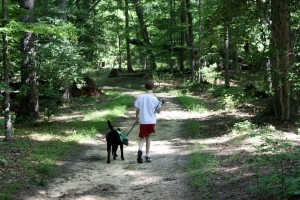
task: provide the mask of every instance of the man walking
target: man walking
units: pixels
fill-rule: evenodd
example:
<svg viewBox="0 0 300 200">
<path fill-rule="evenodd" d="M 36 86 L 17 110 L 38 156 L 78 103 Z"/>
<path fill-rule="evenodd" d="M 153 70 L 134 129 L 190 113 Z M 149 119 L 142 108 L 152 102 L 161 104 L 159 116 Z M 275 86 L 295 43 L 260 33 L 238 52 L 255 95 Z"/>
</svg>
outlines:
<svg viewBox="0 0 300 200">
<path fill-rule="evenodd" d="M 145 85 L 146 93 L 143 94 L 138 96 L 135 102 L 136 112 L 136 124 L 138 121 L 140 125 L 139 138 L 139 147 L 137 161 L 139 163 L 143 163 L 142 155 L 143 155 L 142 151 L 145 140 L 146 140 L 146 152 L 145 161 L 147 162 L 151 162 L 151 158 L 149 153 L 150 149 L 150 135 L 155 132 L 156 118 L 156 114 L 161 112 L 160 111 L 161 105 L 158 99 L 153 94 L 154 85 L 153 81 L 148 81 Z"/>
</svg>

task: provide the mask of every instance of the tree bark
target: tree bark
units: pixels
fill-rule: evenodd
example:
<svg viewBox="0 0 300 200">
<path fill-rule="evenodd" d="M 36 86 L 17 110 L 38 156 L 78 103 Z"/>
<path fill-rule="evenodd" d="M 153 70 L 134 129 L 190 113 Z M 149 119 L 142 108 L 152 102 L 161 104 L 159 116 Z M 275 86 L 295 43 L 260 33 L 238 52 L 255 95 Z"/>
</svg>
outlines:
<svg viewBox="0 0 300 200">
<path fill-rule="evenodd" d="M 171 26 L 170 39 L 171 53 L 171 57 L 169 62 L 170 66 L 171 74 L 173 74 L 174 70 L 175 63 L 174 60 L 175 60 L 174 49 L 176 43 L 175 38 L 175 32 L 173 30 L 175 29 L 176 21 L 175 4 L 175 0 L 170 0 L 170 22 Z"/>
<path fill-rule="evenodd" d="M 260 16 L 259 20 L 260 24 L 260 38 L 264 45 L 263 47 L 263 51 L 261 52 L 265 53 L 270 49 L 272 48 L 270 42 L 268 41 L 271 41 L 271 35 L 266 32 L 270 30 L 271 30 L 271 26 L 270 17 L 267 15 L 266 8 L 270 3 L 271 2 L 263 2 L 263 0 L 256 0 L 256 5 L 258 12 Z M 272 81 L 271 62 L 271 55 L 265 56 L 265 60 L 262 64 L 261 67 L 265 73 L 264 77 L 264 81 L 269 91 L 273 90 L 272 89 Z M 266 30 L 266 24 L 268 28 Z"/>
<path fill-rule="evenodd" d="M 202 83 L 203 81 L 203 79 L 201 71 L 201 64 L 202 66 L 201 60 L 201 56 L 202 52 L 201 54 L 202 48 L 201 50 L 202 43 L 201 39 L 202 27 L 201 22 L 203 21 L 201 20 L 202 14 L 202 0 L 198 0 L 198 22 L 199 20 L 198 25 L 198 51 L 196 60 L 197 58 L 198 60 L 198 64 L 197 62 L 196 70 L 198 74 L 198 83 Z"/>
<path fill-rule="evenodd" d="M 191 73 L 191 79 L 194 80 L 195 78 L 195 67 L 196 63 L 195 58 L 194 43 L 193 26 L 193 19 L 191 9 L 191 4 L 190 0 L 186 0 L 187 20 L 188 18 L 188 39 L 189 57 L 189 62 Z"/>
<path fill-rule="evenodd" d="M 229 66 L 229 26 L 227 22 L 225 22 L 224 25 L 224 51 L 225 59 L 224 57 L 225 73 L 225 85 L 226 87 L 230 87 L 230 83 Z"/>
<path fill-rule="evenodd" d="M 121 72 L 122 69 L 122 53 L 121 44 L 121 40 L 122 40 L 120 32 L 120 28 L 118 28 L 117 33 L 117 38 L 118 54 L 118 67 Z"/>
<path fill-rule="evenodd" d="M 57 0 L 57 4 L 59 9 L 59 18 L 66 22 L 67 20 L 67 14 L 66 10 L 67 8 L 67 4 L 66 0 Z"/>
<path fill-rule="evenodd" d="M 9 85 L 10 81 L 9 74 L 10 69 L 8 61 L 8 38 L 7 34 L 3 33 L 2 37 L 3 39 L 3 67 L 4 73 L 3 71 L 4 77 L 4 82 L 6 86 L 6 88 L 4 92 L 4 104 L 5 124 L 5 140 L 12 140 L 14 134 L 13 131 L 13 126 L 11 118 L 10 107 L 10 102 L 11 104 L 10 98 L 10 94 Z M 2 26 L 5 27 L 7 23 L 8 16 L 7 15 L 7 0 L 2 0 Z"/>
<path fill-rule="evenodd" d="M 59 19 L 60 19 L 65 23 L 67 23 L 68 19 L 67 8 L 67 1 L 65 0 L 57 0 L 56 5 L 57 3 L 58 11 L 59 11 L 58 14 Z M 70 83 L 66 82 L 64 86 L 64 92 L 62 96 L 62 98 L 68 101 L 71 100 L 72 96 L 70 88 L 72 88 L 71 87 Z M 61 49 L 63 52 L 65 48 L 68 44 L 67 45 L 68 41 L 65 37 L 64 40 L 64 41 L 61 45 Z M 78 0 L 78 1 L 76 0 L 75 5 L 78 6 L 78 10 L 80 6 L 80 1 Z"/>
<path fill-rule="evenodd" d="M 21 81 L 22 87 L 21 89 L 23 94 L 22 95 L 20 103 L 20 108 L 17 116 L 26 117 L 24 116 L 38 117 L 39 107 L 37 92 L 37 78 L 35 66 L 34 53 L 35 49 L 34 48 L 34 34 L 30 32 L 26 32 L 21 41 L 22 52 L 23 56 L 21 66 Z M 20 0 L 20 7 L 27 11 L 23 19 L 23 23 L 28 23 L 33 22 L 33 16 L 30 14 L 34 7 L 34 0 Z"/>
<path fill-rule="evenodd" d="M 290 119 L 292 115 L 291 106 L 291 85 L 289 80 L 290 66 L 289 49 L 290 51 L 290 24 L 289 19 L 290 15 L 288 3 L 284 0 L 271 0 L 271 22 L 272 20 L 271 29 L 271 41 L 272 47 L 275 52 L 272 57 L 272 87 L 274 91 L 273 101 L 274 107 L 274 113 L 277 113 L 281 120 L 285 121 Z"/>
<path fill-rule="evenodd" d="M 179 68 L 180 72 L 183 72 L 184 70 L 184 64 L 185 50 L 184 45 L 185 47 L 186 35 L 186 31 L 185 27 L 186 21 L 186 5 L 185 0 L 181 0 L 181 6 L 180 4 L 181 9 L 180 16 L 181 29 L 180 34 L 180 43 L 179 60 Z"/>
<path fill-rule="evenodd" d="M 129 4 L 128 0 L 125 0 L 125 27 L 126 35 L 125 33 L 126 41 L 126 53 L 127 67 L 127 71 L 129 72 L 133 72 L 133 69 L 131 59 L 131 52 L 129 40 L 129 7 L 128 9 Z"/>
<path fill-rule="evenodd" d="M 151 71 L 156 69 L 156 64 L 155 57 L 151 48 L 151 45 L 148 33 L 146 23 L 145 25 L 143 6 L 142 8 L 141 1 L 139 0 L 133 0 L 135 8 L 139 23 L 144 43 L 145 43 L 146 53 L 149 58 L 150 71 Z"/>
</svg>

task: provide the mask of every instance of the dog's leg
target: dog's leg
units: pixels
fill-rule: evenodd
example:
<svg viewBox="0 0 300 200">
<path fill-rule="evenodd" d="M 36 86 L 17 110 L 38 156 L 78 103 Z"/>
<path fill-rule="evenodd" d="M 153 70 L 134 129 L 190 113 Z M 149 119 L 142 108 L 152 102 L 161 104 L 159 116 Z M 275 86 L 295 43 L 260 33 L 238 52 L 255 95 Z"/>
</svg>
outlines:
<svg viewBox="0 0 300 200">
<path fill-rule="evenodd" d="M 115 157 L 118 157 L 117 151 L 118 149 L 118 145 L 116 145 L 115 152 Z"/>
<path fill-rule="evenodd" d="M 110 163 L 110 158 L 111 148 L 111 144 L 109 143 L 107 143 L 107 155 L 108 153 L 107 159 L 107 163 Z"/>
<path fill-rule="evenodd" d="M 116 154 L 118 147 L 117 145 L 113 145 L 112 149 L 113 148 L 112 152 L 113 150 L 113 159 L 116 160 L 117 154 Z"/>
<path fill-rule="evenodd" d="M 120 145 L 121 157 L 122 160 L 126 160 L 124 159 L 123 150 L 123 144 L 121 143 Z"/>
</svg>

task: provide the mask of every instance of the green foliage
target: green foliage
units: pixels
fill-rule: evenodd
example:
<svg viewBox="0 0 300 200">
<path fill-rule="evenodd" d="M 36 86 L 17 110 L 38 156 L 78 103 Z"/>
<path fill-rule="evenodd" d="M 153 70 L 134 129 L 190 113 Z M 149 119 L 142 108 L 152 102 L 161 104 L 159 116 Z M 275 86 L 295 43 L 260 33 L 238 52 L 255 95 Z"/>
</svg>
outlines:
<svg viewBox="0 0 300 200">
<path fill-rule="evenodd" d="M 15 20 L 10 20 L 8 24 L 4 27 L 0 27 L 0 33 L 4 33 L 8 35 L 13 35 L 19 37 L 21 37 L 24 32 L 31 32 L 40 35 L 56 36 L 57 37 L 67 38 L 73 41 L 77 39 L 76 29 L 73 24 L 69 23 L 62 23 L 61 20 L 57 20 L 48 18 L 52 24 L 49 24 L 49 21 L 41 21 L 34 23 L 29 23 L 31 24 L 19 22 Z"/>
<path fill-rule="evenodd" d="M 213 64 L 208 67 L 203 67 L 201 70 L 202 75 L 204 80 L 210 83 L 211 84 L 213 84 L 216 78 L 220 78 L 220 76 L 221 72 L 218 72 L 217 69 L 217 64 L 215 63 Z"/>
<path fill-rule="evenodd" d="M 13 194 L 18 191 L 21 187 L 18 183 L 14 183 L 10 182 L 5 184 L 4 188 L 1 188 L 0 199 L 3 200 L 10 200 L 12 199 L 12 195 L 10 194 Z"/>
<path fill-rule="evenodd" d="M 7 88 L 6 89 L 6 84 L 4 82 L 0 82 L 0 91 L 6 90 Z M 2 101 L 3 97 L 3 95 L 0 95 L 0 103 Z"/>
<path fill-rule="evenodd" d="M 39 85 L 39 90 L 38 88 L 39 94 L 39 100 L 40 110 L 42 113 L 46 118 L 46 119 L 44 120 L 49 121 L 51 117 L 59 112 L 59 102 L 61 102 L 62 101 L 61 96 L 62 95 L 49 84 L 42 84 L 44 85 Z"/>
<path fill-rule="evenodd" d="M 256 128 L 258 127 L 256 125 L 251 123 L 250 121 L 246 120 L 245 121 L 236 123 L 234 125 L 234 131 L 238 132 L 249 131 Z"/>
<path fill-rule="evenodd" d="M 218 98 L 218 104 L 219 108 L 226 109 L 238 108 L 238 107 L 243 105 L 243 103 L 247 102 L 247 100 L 243 91 L 240 87 L 232 87 L 228 88 L 224 87 L 215 87 L 212 91 L 213 95 Z"/>
<path fill-rule="evenodd" d="M 42 38 L 36 42 L 37 53 L 36 54 L 37 67 L 38 65 L 37 71 L 40 75 L 40 79 L 47 82 L 49 86 L 57 91 L 71 84 L 72 84 L 73 80 L 76 80 L 82 77 L 82 72 L 84 64 L 80 55 L 79 54 L 79 50 L 75 44 L 62 39 L 53 37 L 51 43 L 47 42 L 46 38 Z M 55 74 L 55 76 L 52 75 Z"/>
<path fill-rule="evenodd" d="M 0 156 L 0 166 L 3 165 L 1 166 L 6 165 L 8 164 L 8 163 L 6 159 L 4 157 Z"/>
<path fill-rule="evenodd" d="M 239 103 L 238 99 L 236 99 L 234 95 L 229 94 L 225 94 L 224 96 L 219 99 L 219 105 L 221 108 L 230 109 L 237 107 Z"/>
<path fill-rule="evenodd" d="M 300 67 L 300 63 L 294 63 L 293 67 L 294 71 L 290 73 L 290 81 L 292 82 L 294 90 L 298 92 L 300 91 L 300 78 L 299 73 Z"/>
</svg>

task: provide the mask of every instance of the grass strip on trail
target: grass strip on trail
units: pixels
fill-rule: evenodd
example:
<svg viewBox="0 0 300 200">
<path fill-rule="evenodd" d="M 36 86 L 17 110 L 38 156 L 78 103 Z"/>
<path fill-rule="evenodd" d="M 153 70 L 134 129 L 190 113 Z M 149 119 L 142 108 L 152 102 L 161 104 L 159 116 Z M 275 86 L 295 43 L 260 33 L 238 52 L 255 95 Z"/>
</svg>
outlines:
<svg viewBox="0 0 300 200">
<path fill-rule="evenodd" d="M 188 176 L 191 183 L 194 187 L 198 190 L 202 197 L 209 197 L 209 195 L 213 192 L 211 186 L 213 185 L 214 179 L 214 175 L 213 177 L 214 172 L 218 165 L 218 160 L 214 154 L 209 152 L 201 152 L 202 147 L 199 146 L 195 147 L 194 152 L 192 156 L 192 158 L 188 166 Z"/>
</svg>

